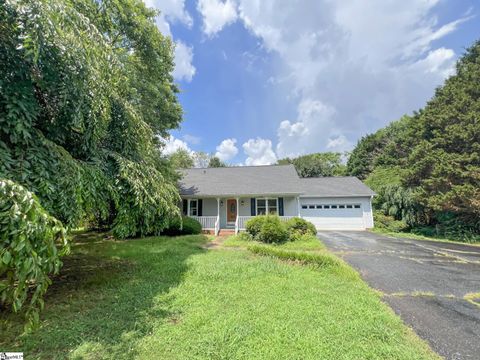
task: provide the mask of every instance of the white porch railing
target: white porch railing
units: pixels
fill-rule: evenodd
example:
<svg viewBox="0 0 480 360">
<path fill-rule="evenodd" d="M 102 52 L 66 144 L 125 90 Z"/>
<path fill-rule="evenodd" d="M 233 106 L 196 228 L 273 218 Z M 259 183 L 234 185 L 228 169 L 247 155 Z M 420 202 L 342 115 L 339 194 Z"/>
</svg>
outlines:
<svg viewBox="0 0 480 360">
<path fill-rule="evenodd" d="M 238 216 L 238 220 L 237 221 L 238 225 L 237 229 L 240 230 L 245 230 L 245 226 L 248 220 L 252 219 L 255 216 Z"/>
<path fill-rule="evenodd" d="M 207 230 L 217 230 L 217 225 L 219 228 L 219 224 L 218 217 L 216 216 L 189 216 L 192 218 L 196 220 L 202 225 L 202 229 Z"/>
<path fill-rule="evenodd" d="M 284 222 L 285 222 L 291 219 L 291 218 L 298 217 L 296 216 L 280 216 L 280 220 Z"/>
<path fill-rule="evenodd" d="M 220 216 L 189 216 L 198 221 L 201 225 L 203 230 L 213 230 L 215 233 L 215 235 L 218 235 L 220 228 Z M 241 230 L 245 230 L 245 226 L 248 220 L 252 219 L 255 216 L 238 216 L 236 220 L 235 227 L 235 233 L 237 233 Z M 287 221 L 295 216 L 280 216 L 280 221 Z"/>
<path fill-rule="evenodd" d="M 238 216 L 236 227 L 238 233 L 238 230 L 245 230 L 245 226 L 248 220 L 252 219 L 255 216 Z M 296 216 L 279 216 L 280 220 L 284 222 L 285 222 Z"/>
</svg>

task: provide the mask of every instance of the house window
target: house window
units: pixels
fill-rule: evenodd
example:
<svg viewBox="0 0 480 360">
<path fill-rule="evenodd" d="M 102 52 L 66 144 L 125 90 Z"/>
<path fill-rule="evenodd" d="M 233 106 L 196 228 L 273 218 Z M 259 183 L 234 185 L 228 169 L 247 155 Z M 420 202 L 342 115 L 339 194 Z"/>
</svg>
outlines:
<svg viewBox="0 0 480 360">
<path fill-rule="evenodd" d="M 190 216 L 198 216 L 198 200 L 190 200 Z"/>
<path fill-rule="evenodd" d="M 274 214 L 274 215 L 278 214 L 278 212 L 277 199 L 269 199 L 267 200 L 268 206 L 268 214 Z"/>
<path fill-rule="evenodd" d="M 272 198 L 268 199 L 256 199 L 256 214 L 259 215 L 274 214 L 278 214 L 278 199 L 276 198 Z"/>
<path fill-rule="evenodd" d="M 267 210 L 266 209 L 266 200 L 264 199 L 257 199 L 257 205 L 256 214 L 259 215 L 265 215 Z"/>
</svg>

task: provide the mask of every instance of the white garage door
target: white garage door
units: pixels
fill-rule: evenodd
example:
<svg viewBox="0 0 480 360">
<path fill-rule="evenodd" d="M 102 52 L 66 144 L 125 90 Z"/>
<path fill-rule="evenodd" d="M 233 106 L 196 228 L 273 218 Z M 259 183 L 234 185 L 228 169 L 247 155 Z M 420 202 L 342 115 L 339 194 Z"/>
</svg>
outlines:
<svg viewBox="0 0 480 360">
<path fill-rule="evenodd" d="M 303 218 L 313 223 L 318 230 L 363 230 L 366 228 L 363 214 L 362 204 L 354 202 L 348 203 L 318 202 L 310 200 L 302 200 L 300 213 Z"/>
</svg>

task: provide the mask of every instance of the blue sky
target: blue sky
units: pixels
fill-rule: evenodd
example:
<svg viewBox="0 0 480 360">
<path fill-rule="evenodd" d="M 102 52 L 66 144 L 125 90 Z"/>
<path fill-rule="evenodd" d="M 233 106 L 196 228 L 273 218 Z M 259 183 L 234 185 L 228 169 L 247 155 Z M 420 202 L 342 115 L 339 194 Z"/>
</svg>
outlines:
<svg viewBox="0 0 480 360">
<path fill-rule="evenodd" d="M 480 12 L 477 0 L 356 0 L 342 1 L 320 0 L 191 0 L 146 0 L 147 5 L 162 11 L 156 22 L 163 33 L 172 37 L 176 44 L 174 76 L 182 91 L 179 98 L 185 112 L 181 129 L 173 131 L 163 151 L 171 152 L 178 148 L 213 153 L 230 164 L 259 165 L 273 163 L 279 158 L 314 152 L 351 150 L 360 137 L 422 107 L 445 78 L 454 72 L 455 61 L 480 35 Z"/>
</svg>

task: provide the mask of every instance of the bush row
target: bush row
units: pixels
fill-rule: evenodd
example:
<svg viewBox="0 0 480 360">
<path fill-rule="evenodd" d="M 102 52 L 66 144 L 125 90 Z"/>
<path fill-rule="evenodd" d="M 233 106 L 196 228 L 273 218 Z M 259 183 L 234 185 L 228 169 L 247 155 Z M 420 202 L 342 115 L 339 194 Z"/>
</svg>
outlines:
<svg viewBox="0 0 480 360">
<path fill-rule="evenodd" d="M 168 227 L 162 231 L 162 235 L 172 236 L 187 235 L 200 234 L 202 231 L 202 227 L 200 223 L 196 220 L 186 216 L 178 217 L 171 221 Z"/>
<path fill-rule="evenodd" d="M 279 217 L 275 215 L 260 215 L 262 216 L 257 216 L 248 221 L 246 225 L 246 232 L 255 240 L 266 243 L 282 243 L 288 241 L 294 241 L 305 235 L 316 235 L 316 229 L 313 224 L 301 218 L 296 217 L 292 218 L 286 222 L 281 221 Z"/>
<path fill-rule="evenodd" d="M 374 211 L 374 223 L 376 228 L 387 231 L 394 232 L 400 232 L 404 231 L 408 229 L 408 225 L 404 221 L 400 220 L 395 220 L 394 217 L 386 215 L 381 211 Z"/>
</svg>

